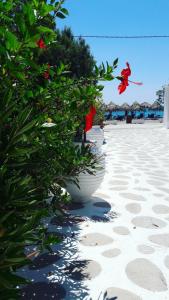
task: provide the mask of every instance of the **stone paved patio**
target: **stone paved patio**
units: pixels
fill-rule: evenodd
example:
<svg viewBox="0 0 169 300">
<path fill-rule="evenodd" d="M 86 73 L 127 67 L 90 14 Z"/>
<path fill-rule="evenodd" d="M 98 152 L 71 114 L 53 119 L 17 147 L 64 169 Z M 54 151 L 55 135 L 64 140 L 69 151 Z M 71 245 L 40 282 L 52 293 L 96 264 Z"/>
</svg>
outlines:
<svg viewBox="0 0 169 300">
<path fill-rule="evenodd" d="M 71 207 L 71 217 L 66 220 L 63 228 L 58 224 L 56 219 L 50 221 L 50 231 L 58 232 L 64 236 L 63 242 L 58 246 L 53 247 L 54 254 L 40 256 L 35 259 L 33 267 L 25 268 L 21 273 L 33 280 L 31 287 L 24 289 L 23 299 L 44 299 L 71 300 L 90 299 L 95 300 L 99 299 L 136 300 L 169 300 L 169 130 L 164 129 L 162 124 L 156 123 L 146 123 L 134 125 L 126 124 L 105 126 L 105 135 L 107 144 L 102 147 L 106 157 L 106 172 L 104 181 L 97 193 L 92 197 L 92 201 L 83 206 L 75 205 Z M 107 296 L 102 296 L 107 290 Z"/>
</svg>

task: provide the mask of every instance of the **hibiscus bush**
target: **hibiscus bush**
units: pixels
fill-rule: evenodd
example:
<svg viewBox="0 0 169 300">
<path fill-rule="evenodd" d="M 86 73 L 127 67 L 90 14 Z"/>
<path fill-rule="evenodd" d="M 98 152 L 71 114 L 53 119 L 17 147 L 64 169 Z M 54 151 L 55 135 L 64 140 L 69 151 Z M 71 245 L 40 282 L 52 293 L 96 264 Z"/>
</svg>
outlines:
<svg viewBox="0 0 169 300">
<path fill-rule="evenodd" d="M 43 225 L 43 218 L 55 214 L 63 213 L 62 209 L 64 201 L 68 201 L 68 195 L 62 193 L 62 188 L 68 175 L 75 176 L 80 172 L 95 169 L 96 158 L 86 149 L 81 152 L 77 150 L 73 143 L 78 132 L 82 133 L 85 126 L 86 116 L 92 107 L 99 107 L 99 101 L 103 87 L 96 83 L 102 80 L 111 80 L 115 78 L 112 74 L 118 63 L 117 58 L 110 67 L 108 63 L 95 68 L 91 75 L 87 77 L 73 78 L 69 70 L 61 60 L 56 66 L 46 61 L 42 64 L 39 58 L 57 43 L 56 18 L 65 18 L 68 12 L 64 6 L 64 1 L 46 0 L 32 0 L 28 1 L 18 0 L 5 0 L 0 2 L 0 16 L 1 20 L 0 37 L 0 80 L 1 84 L 0 95 L 1 100 L 0 113 L 0 201 L 1 208 L 0 215 L 0 299 L 18 299 L 20 291 L 18 288 L 27 281 L 16 274 L 16 270 L 21 267 L 30 263 L 33 254 L 24 251 L 33 245 L 37 252 L 45 250 L 50 251 L 51 244 L 59 242 L 59 238 L 47 233 L 48 228 Z M 128 78 L 121 77 L 117 77 L 126 85 Z M 49 195 L 53 195 L 52 201 L 47 201 Z"/>
<path fill-rule="evenodd" d="M 16 274 L 16 270 L 20 267 L 29 263 L 32 253 L 26 253 L 24 248 L 32 245 L 39 251 L 46 249 L 50 251 L 50 244 L 59 242 L 59 238 L 47 234 L 47 228 L 43 227 L 42 219 L 51 214 L 57 214 L 62 208 L 63 201 L 67 201 L 67 195 L 63 195 L 61 187 L 64 186 L 65 177 L 69 175 L 76 175 L 92 166 L 95 159 L 91 153 L 87 150 L 81 153 L 74 148 L 73 140 L 79 127 L 84 126 L 85 116 L 88 112 L 91 105 L 95 105 L 100 94 L 102 87 L 95 84 L 98 79 L 111 80 L 113 68 L 108 65 L 97 68 L 91 78 L 72 79 L 67 69 L 61 61 L 59 65 L 40 64 L 39 59 L 40 55 L 57 42 L 57 36 L 54 29 L 56 17 L 63 18 L 69 13 L 63 6 L 64 1 L 44 1 L 34 0 L 30 1 L 16 0 L 5 0 L 0 2 L 0 16 L 1 20 L 0 37 L 0 78 L 1 86 L 0 95 L 1 99 L 0 114 L 0 192 L 1 196 L 0 201 L 1 206 L 0 217 L 0 299 L 14 299 L 19 297 L 19 289 L 16 287 L 27 282 Z M 52 202 L 46 201 L 49 196 L 49 192 L 53 194 Z M 118 64 L 116 60 L 114 67 Z"/>
</svg>

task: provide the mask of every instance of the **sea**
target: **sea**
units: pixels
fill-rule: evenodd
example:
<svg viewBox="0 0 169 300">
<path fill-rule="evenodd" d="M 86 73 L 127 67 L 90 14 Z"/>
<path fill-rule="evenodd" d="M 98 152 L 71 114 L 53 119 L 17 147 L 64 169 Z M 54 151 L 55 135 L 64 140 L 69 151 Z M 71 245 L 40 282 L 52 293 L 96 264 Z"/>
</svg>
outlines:
<svg viewBox="0 0 169 300">
<path fill-rule="evenodd" d="M 163 118 L 164 112 L 163 110 L 158 110 L 144 109 L 146 110 L 136 111 L 134 113 L 134 117 L 137 118 L 141 117 L 142 115 L 144 119 L 148 118 Z M 114 119 L 118 117 L 125 117 L 125 111 L 123 110 L 119 110 L 115 111 L 112 111 L 111 115 Z M 110 117 L 110 112 L 106 112 L 105 114 L 105 118 Z M 130 112 L 127 114 L 131 115 L 131 112 Z"/>
</svg>

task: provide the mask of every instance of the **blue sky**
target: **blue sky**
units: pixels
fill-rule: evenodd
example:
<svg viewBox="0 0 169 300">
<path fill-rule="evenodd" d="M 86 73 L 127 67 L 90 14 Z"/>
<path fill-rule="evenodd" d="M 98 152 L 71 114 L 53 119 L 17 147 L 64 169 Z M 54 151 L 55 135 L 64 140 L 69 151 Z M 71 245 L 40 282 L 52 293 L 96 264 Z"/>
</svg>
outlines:
<svg viewBox="0 0 169 300">
<path fill-rule="evenodd" d="M 74 35 L 169 35 L 169 0 L 139 0 L 141 1 L 132 0 L 67 0 L 64 5 L 69 11 L 69 16 L 63 20 L 57 20 L 57 24 L 60 29 L 66 26 L 71 26 Z M 112 101 L 120 104 L 124 102 L 132 103 L 134 101 L 142 102 L 145 101 L 152 102 L 157 99 L 155 93 L 163 85 L 169 82 L 169 39 L 144 39 L 138 40 L 96 39 L 86 38 L 86 42 L 90 45 L 91 51 L 98 64 L 108 61 L 110 64 L 115 58 L 119 57 L 119 62 L 118 75 L 125 66 L 125 62 L 129 61 L 132 71 L 131 80 L 143 82 L 143 86 L 130 85 L 125 93 L 118 95 L 117 86 L 119 82 L 113 81 L 105 84 L 103 95 L 105 103 Z"/>
</svg>

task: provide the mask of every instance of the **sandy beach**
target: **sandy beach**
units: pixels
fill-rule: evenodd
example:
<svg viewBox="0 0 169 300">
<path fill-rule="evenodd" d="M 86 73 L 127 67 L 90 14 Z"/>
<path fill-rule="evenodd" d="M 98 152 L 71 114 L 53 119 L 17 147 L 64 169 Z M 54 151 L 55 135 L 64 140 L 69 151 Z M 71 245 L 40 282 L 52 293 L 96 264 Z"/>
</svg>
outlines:
<svg viewBox="0 0 169 300">
<path fill-rule="evenodd" d="M 90 299 L 94 300 L 103 299 L 134 300 L 169 300 L 169 150 L 169 130 L 164 129 L 163 125 L 158 122 L 147 122 L 143 124 L 122 124 L 105 126 L 105 133 L 106 143 L 103 147 L 103 151 L 106 157 L 106 173 L 103 183 L 92 198 L 92 201 L 84 205 L 72 205 L 71 212 L 75 219 L 65 221 L 64 230 L 51 220 L 50 231 L 58 231 L 67 237 L 61 245 L 55 247 L 57 258 L 53 261 L 47 256 L 43 259 L 37 258 L 34 269 L 25 268 L 23 272 L 28 278 L 33 278 L 35 282 L 44 283 L 38 286 L 45 290 L 45 283 L 50 282 L 50 295 L 44 299 L 62 299 L 69 300 Z M 30 298 L 31 286 L 25 295 L 25 299 L 43 299 L 35 297 Z M 32 283 L 32 290 L 37 291 L 38 284 Z M 107 290 L 107 298 L 102 297 Z M 57 297 L 51 297 L 57 292 Z M 74 240 L 70 239 L 74 235 Z"/>
</svg>

